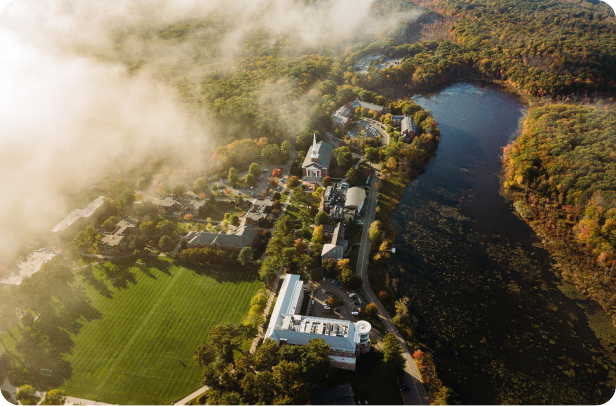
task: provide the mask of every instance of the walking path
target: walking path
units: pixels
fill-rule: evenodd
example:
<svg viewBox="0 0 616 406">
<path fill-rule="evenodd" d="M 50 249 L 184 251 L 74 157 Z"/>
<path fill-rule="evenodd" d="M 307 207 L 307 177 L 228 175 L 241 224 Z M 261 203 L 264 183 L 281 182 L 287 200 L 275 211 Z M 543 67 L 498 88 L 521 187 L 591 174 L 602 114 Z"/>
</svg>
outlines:
<svg viewBox="0 0 616 406">
<path fill-rule="evenodd" d="M 376 209 L 376 179 L 379 172 L 376 172 L 371 184 L 371 190 L 363 217 L 364 226 L 357 266 L 357 275 L 361 277 L 363 281 L 361 292 L 366 299 L 375 303 L 379 310 L 379 318 L 389 333 L 396 334 L 404 351 L 405 361 L 405 374 L 398 382 L 405 383 L 409 386 L 411 390 L 401 392 L 405 404 L 419 404 L 424 405 L 428 403 L 421 377 L 413 358 L 412 358 L 404 339 L 395 326 L 391 318 L 370 287 L 367 271 L 368 267 L 370 250 L 369 229 L 370 224 L 374 221 Z"/>
</svg>

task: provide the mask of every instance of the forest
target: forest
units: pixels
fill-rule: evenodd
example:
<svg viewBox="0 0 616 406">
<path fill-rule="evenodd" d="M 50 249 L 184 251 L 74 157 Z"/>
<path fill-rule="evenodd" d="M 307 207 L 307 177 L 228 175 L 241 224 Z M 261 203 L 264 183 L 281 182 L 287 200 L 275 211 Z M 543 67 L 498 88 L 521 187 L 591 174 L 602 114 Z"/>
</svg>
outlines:
<svg viewBox="0 0 616 406">
<path fill-rule="evenodd" d="M 504 185 L 515 201 L 515 206 L 520 215 L 552 243 L 546 246 L 559 261 L 563 276 L 574 284 L 583 292 L 598 301 L 612 317 L 616 324 L 616 298 L 614 291 L 616 279 L 614 274 L 616 237 L 616 110 L 613 105 L 579 105 L 554 104 L 532 109 L 523 123 L 522 132 L 516 141 L 505 148 L 503 161 L 505 168 Z"/>
</svg>

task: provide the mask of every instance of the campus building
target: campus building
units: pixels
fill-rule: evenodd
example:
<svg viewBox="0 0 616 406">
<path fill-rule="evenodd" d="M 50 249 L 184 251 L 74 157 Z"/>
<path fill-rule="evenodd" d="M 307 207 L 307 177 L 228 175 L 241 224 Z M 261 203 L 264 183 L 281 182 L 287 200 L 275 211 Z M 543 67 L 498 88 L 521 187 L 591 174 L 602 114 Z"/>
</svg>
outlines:
<svg viewBox="0 0 616 406">
<path fill-rule="evenodd" d="M 104 203 L 104 196 L 100 196 L 83 209 L 76 209 L 74 210 L 51 230 L 53 236 L 61 236 L 75 233 L 84 226 L 95 219 L 96 215 L 100 210 Z"/>
<path fill-rule="evenodd" d="M 361 107 L 365 109 L 367 111 L 374 111 L 378 113 L 380 115 L 384 115 L 389 113 L 389 108 L 384 106 L 382 106 L 372 103 L 363 101 L 359 99 L 348 104 L 352 109 L 356 109 L 357 107 Z"/>
<path fill-rule="evenodd" d="M 284 278 L 265 336 L 274 340 L 280 345 L 307 345 L 311 339 L 320 338 L 331 346 L 330 360 L 333 367 L 355 371 L 360 353 L 369 351 L 370 347 L 369 333 L 371 328 L 369 322 L 359 320 L 356 324 L 349 320 L 333 319 L 322 317 L 303 316 L 298 314 L 303 300 L 303 284 L 298 275 L 287 274 Z"/>
<path fill-rule="evenodd" d="M 308 151 L 308 152 L 302 166 L 302 171 L 303 177 L 321 179 L 329 174 L 328 173 L 333 151 L 333 146 L 323 141 L 316 143 L 316 135 L 313 139 L 313 144 Z"/>
</svg>

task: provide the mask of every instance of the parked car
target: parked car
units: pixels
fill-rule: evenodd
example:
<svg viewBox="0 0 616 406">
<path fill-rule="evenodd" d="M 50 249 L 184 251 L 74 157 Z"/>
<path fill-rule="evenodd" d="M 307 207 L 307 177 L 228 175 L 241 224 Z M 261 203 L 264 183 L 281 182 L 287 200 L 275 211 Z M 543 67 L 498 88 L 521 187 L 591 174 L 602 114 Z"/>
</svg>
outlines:
<svg viewBox="0 0 616 406">
<path fill-rule="evenodd" d="M 268 170 L 269 169 L 265 168 L 261 171 L 264 173 L 268 172 Z"/>
<path fill-rule="evenodd" d="M 352 293 L 348 296 L 352 298 L 357 298 L 357 295 L 355 293 Z"/>
<path fill-rule="evenodd" d="M 323 281 L 326 281 L 326 277 L 323 277 Z"/>
<path fill-rule="evenodd" d="M 336 307 L 334 310 L 334 311 L 339 312 L 340 312 L 340 308 Z"/>
<path fill-rule="evenodd" d="M 312 299 L 311 304 L 312 305 L 314 305 L 315 302 L 314 299 Z"/>
<path fill-rule="evenodd" d="M 324 309 L 326 310 L 330 310 L 330 306 L 326 305 L 324 305 Z"/>
<path fill-rule="evenodd" d="M 401 384 L 403 385 L 400 385 L 400 390 L 403 391 L 409 390 L 409 386 L 405 384 Z"/>
<path fill-rule="evenodd" d="M 360 305 L 360 301 L 354 301 L 353 304 L 356 305 Z"/>
<path fill-rule="evenodd" d="M 359 314 L 359 312 L 358 311 L 354 311 L 350 313 L 354 316 L 358 316 Z"/>
</svg>

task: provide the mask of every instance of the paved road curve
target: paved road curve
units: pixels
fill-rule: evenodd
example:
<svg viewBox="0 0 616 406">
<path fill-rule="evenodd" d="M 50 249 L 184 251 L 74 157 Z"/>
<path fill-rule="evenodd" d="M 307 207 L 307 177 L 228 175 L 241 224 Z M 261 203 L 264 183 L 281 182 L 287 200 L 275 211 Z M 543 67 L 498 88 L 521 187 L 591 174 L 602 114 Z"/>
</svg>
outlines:
<svg viewBox="0 0 616 406">
<path fill-rule="evenodd" d="M 376 185 L 377 171 L 372 179 L 370 194 L 369 193 L 362 218 L 364 225 L 357 265 L 356 273 L 362 278 L 363 284 L 361 291 L 365 298 L 375 303 L 379 310 L 379 317 L 388 332 L 396 335 L 400 341 L 406 361 L 405 366 L 405 374 L 398 382 L 408 384 L 410 390 L 402 391 L 404 404 L 417 404 L 424 405 L 428 404 L 426 396 L 419 372 L 404 340 L 386 311 L 370 287 L 367 272 L 370 252 L 369 227 L 374 220 L 375 216 L 377 195 Z"/>
</svg>

